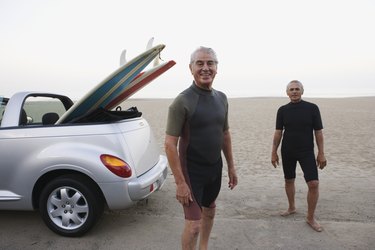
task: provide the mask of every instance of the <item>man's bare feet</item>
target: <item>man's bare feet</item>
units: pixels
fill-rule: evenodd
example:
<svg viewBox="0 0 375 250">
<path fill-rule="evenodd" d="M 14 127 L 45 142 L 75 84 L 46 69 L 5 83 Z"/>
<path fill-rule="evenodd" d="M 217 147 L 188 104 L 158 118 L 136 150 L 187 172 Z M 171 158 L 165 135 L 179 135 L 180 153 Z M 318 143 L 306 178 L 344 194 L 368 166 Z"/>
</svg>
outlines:
<svg viewBox="0 0 375 250">
<path fill-rule="evenodd" d="M 296 209 L 292 210 L 288 210 L 290 209 L 286 210 L 288 211 L 282 212 L 279 214 L 284 217 L 287 216 L 291 215 L 296 213 Z"/>
<path fill-rule="evenodd" d="M 323 228 L 315 219 L 311 220 L 306 219 L 306 223 L 313 229 L 318 232 L 322 232 L 323 230 Z"/>
</svg>

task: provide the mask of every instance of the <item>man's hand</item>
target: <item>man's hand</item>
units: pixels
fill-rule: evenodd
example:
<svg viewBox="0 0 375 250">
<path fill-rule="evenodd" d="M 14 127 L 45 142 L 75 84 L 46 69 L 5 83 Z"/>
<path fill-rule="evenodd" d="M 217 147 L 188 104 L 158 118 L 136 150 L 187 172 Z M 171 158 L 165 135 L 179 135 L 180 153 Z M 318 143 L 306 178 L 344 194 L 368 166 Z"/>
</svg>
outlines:
<svg viewBox="0 0 375 250">
<path fill-rule="evenodd" d="M 228 186 L 231 190 L 234 189 L 235 185 L 236 187 L 238 183 L 238 178 L 236 174 L 236 172 L 234 168 L 230 168 L 229 170 L 228 168 L 228 173 L 229 179 Z"/>
<path fill-rule="evenodd" d="M 279 158 L 277 153 L 272 153 L 271 160 L 272 165 L 276 168 L 279 164 Z"/>
<path fill-rule="evenodd" d="M 326 167 L 327 163 L 327 161 L 324 154 L 322 153 L 318 153 L 316 163 L 317 161 L 317 167 L 321 168 L 319 169 L 324 169 Z"/>
<path fill-rule="evenodd" d="M 186 183 L 184 181 L 184 183 L 176 185 L 176 199 L 183 205 L 189 205 L 189 203 L 193 201 L 190 189 Z"/>
</svg>

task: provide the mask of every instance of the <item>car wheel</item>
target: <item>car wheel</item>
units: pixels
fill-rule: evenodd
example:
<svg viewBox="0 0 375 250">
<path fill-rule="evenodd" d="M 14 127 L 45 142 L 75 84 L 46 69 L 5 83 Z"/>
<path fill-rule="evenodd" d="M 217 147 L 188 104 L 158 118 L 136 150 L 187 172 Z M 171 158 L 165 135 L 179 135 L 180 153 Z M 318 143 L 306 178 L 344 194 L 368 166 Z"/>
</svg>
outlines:
<svg viewBox="0 0 375 250">
<path fill-rule="evenodd" d="M 48 227 L 54 232 L 64 236 L 78 236 L 82 235 L 92 228 L 103 213 L 104 204 L 97 191 L 97 187 L 85 178 L 75 175 L 64 175 L 66 176 L 59 177 L 49 182 L 42 191 L 39 201 L 39 208 L 41 216 Z"/>
</svg>

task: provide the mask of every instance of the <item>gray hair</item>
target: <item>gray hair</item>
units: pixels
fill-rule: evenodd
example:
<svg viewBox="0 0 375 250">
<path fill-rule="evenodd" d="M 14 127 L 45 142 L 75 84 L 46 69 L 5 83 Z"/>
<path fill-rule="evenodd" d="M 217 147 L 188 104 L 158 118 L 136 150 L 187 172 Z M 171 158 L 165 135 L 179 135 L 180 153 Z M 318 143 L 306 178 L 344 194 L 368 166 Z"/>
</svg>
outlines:
<svg viewBox="0 0 375 250">
<path fill-rule="evenodd" d="M 302 83 L 299 81 L 297 80 L 293 80 L 289 82 L 286 88 L 286 91 L 288 91 L 291 84 L 295 83 L 298 84 L 301 89 L 302 93 L 304 92 L 304 88 Z"/>
<path fill-rule="evenodd" d="M 215 63 L 218 64 L 217 55 L 216 57 L 216 52 L 211 48 L 206 47 L 202 46 L 199 47 L 191 54 L 190 63 L 191 64 L 195 62 L 197 53 L 200 52 L 202 52 L 210 54 L 213 58 Z"/>
</svg>

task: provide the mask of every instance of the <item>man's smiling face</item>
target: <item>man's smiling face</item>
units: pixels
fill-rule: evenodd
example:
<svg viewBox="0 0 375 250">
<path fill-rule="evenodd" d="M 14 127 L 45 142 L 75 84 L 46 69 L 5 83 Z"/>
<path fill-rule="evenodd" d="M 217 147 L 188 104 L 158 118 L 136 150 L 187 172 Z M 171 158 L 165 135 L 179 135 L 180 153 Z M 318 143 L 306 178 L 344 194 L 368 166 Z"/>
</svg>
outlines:
<svg viewBox="0 0 375 250">
<path fill-rule="evenodd" d="M 217 63 L 213 57 L 208 53 L 206 53 L 201 51 L 196 54 L 196 57 L 194 61 L 189 66 L 192 74 L 194 78 L 194 80 L 198 87 L 205 89 L 211 89 L 213 81 L 217 73 Z"/>
</svg>

